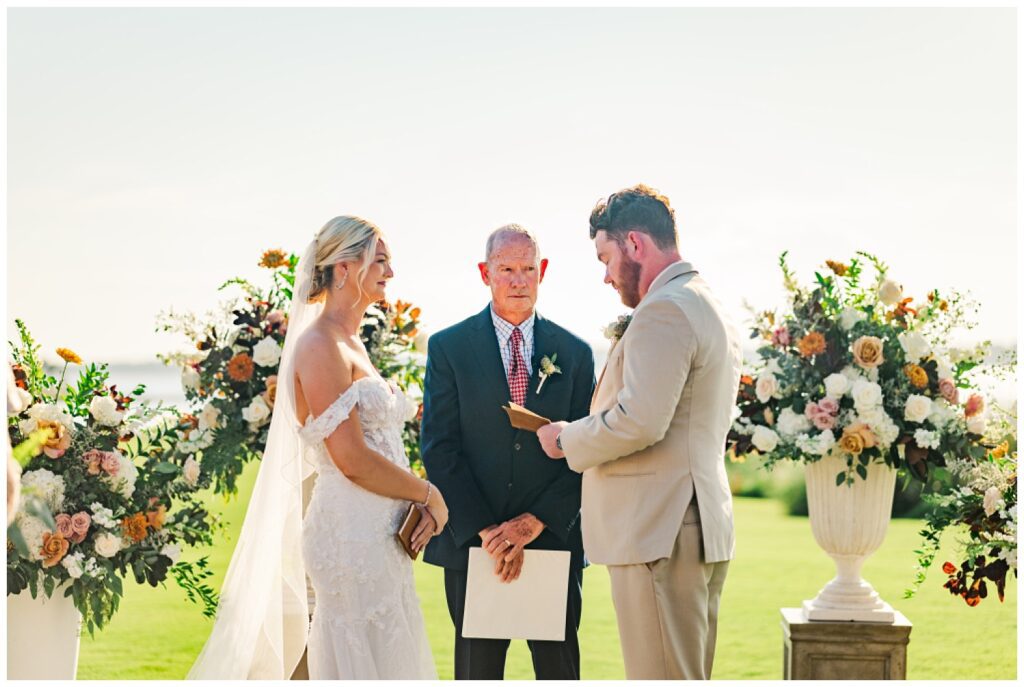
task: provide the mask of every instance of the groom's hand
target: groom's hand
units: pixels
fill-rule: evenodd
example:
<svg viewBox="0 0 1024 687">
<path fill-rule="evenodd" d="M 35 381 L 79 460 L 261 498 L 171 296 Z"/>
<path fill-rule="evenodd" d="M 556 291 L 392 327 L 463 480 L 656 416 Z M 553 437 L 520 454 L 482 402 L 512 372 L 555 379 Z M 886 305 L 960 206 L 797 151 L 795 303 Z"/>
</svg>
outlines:
<svg viewBox="0 0 1024 687">
<path fill-rule="evenodd" d="M 544 524 L 532 514 L 526 513 L 505 522 L 488 532 L 483 542 L 484 549 L 498 561 L 510 562 L 517 556 L 521 555 L 525 547 L 539 536 L 544 528 Z"/>
<path fill-rule="evenodd" d="M 537 435 L 542 448 L 549 457 L 553 459 L 560 459 L 565 457 L 564 452 L 558 448 L 556 441 L 563 428 L 569 424 L 564 421 L 556 422 L 540 427 L 537 431 Z"/>
</svg>

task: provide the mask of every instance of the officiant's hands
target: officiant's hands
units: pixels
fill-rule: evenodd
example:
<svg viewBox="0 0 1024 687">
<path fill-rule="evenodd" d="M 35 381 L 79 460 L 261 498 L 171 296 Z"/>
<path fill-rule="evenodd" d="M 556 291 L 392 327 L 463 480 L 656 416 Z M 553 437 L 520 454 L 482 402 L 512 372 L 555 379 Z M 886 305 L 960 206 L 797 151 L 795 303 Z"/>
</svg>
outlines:
<svg viewBox="0 0 1024 687">
<path fill-rule="evenodd" d="M 515 558 L 521 557 L 526 546 L 537 538 L 546 526 L 531 513 L 525 513 L 499 525 L 486 529 L 481 537 L 483 548 L 500 564 L 513 562 Z M 500 572 L 501 568 L 496 568 L 496 575 Z M 514 577 L 518 577 L 517 570 Z"/>
<path fill-rule="evenodd" d="M 564 452 L 558 448 L 556 441 L 558 436 L 561 432 L 569 423 L 564 421 L 559 421 L 540 427 L 536 433 L 542 448 L 550 459 L 561 459 L 565 457 Z"/>
</svg>

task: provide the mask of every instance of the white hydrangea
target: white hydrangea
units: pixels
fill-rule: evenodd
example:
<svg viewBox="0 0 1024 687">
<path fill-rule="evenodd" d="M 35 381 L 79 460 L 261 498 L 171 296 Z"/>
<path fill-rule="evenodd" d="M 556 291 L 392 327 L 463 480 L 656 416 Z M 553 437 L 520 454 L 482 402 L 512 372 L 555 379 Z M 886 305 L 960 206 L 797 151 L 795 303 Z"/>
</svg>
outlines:
<svg viewBox="0 0 1024 687">
<path fill-rule="evenodd" d="M 906 355 L 908 362 L 916 363 L 930 355 L 932 351 L 931 345 L 925 337 L 920 332 L 914 331 L 906 331 L 899 334 L 897 338 Z"/>
<path fill-rule="evenodd" d="M 915 394 L 911 394 L 907 399 L 904 410 L 904 420 L 916 423 L 923 423 L 932 412 L 932 402 L 930 398 L 926 396 Z"/>
<path fill-rule="evenodd" d="M 82 577 L 84 573 L 84 554 L 80 551 L 65 556 L 59 563 L 67 570 L 69 576 L 73 579 L 77 579 Z"/>
<path fill-rule="evenodd" d="M 879 449 L 884 452 L 893 444 L 899 436 L 900 432 L 900 428 L 888 415 L 883 412 L 880 422 L 870 426 L 878 441 Z"/>
<path fill-rule="evenodd" d="M 1008 547 L 1001 547 L 998 553 L 998 557 L 1006 562 L 1012 569 L 1016 570 L 1017 566 L 1017 551 L 1015 546 Z"/>
<path fill-rule="evenodd" d="M 850 382 L 851 386 L 857 381 L 863 378 L 862 374 L 858 368 L 852 365 L 847 365 L 838 373 L 846 377 Z"/>
<path fill-rule="evenodd" d="M 797 437 L 797 446 L 806 453 L 822 456 L 827 455 L 835 445 L 836 441 L 832 430 L 825 430 L 814 436 L 804 434 Z"/>
<path fill-rule="evenodd" d="M 43 534 L 51 530 L 39 519 L 30 515 L 23 511 L 19 511 L 15 516 L 14 524 L 19 530 L 29 550 L 29 559 L 33 561 L 37 561 L 41 559 L 40 554 L 43 542 Z"/>
<path fill-rule="evenodd" d="M 265 423 L 271 417 L 271 410 L 261 396 L 256 396 L 250 404 L 250 405 L 243 409 L 242 414 L 243 418 L 253 427 L 257 427 Z"/>
<path fill-rule="evenodd" d="M 953 369 L 946 356 L 937 353 L 934 357 L 937 367 L 937 375 L 940 380 L 954 377 L 953 376 Z"/>
<path fill-rule="evenodd" d="M 53 404 L 47 403 L 37 403 L 29 408 L 26 412 L 27 418 L 19 422 L 19 429 L 23 436 L 26 436 L 37 429 L 39 420 L 45 420 L 51 422 L 57 422 L 64 426 L 66 431 L 71 432 L 74 430 L 74 421 L 72 417 Z"/>
<path fill-rule="evenodd" d="M 867 315 L 859 309 L 847 306 L 840 315 L 839 321 L 841 328 L 847 331 L 851 330 L 855 325 L 857 323 L 866 319 Z"/>
<path fill-rule="evenodd" d="M 98 424 L 113 427 L 119 425 L 124 415 L 124 411 L 119 411 L 115 400 L 109 396 L 95 396 L 90 403 L 89 411 Z"/>
<path fill-rule="evenodd" d="M 945 429 L 949 424 L 957 419 L 959 415 L 955 409 L 943 399 L 934 399 L 932 405 L 932 411 L 926 421 L 939 430 Z"/>
<path fill-rule="evenodd" d="M 852 387 L 852 381 L 846 376 L 839 373 L 832 373 L 824 379 L 824 383 L 826 390 L 826 396 L 838 400 L 850 391 Z"/>
<path fill-rule="evenodd" d="M 859 379 L 852 385 L 851 395 L 854 401 L 854 405 L 858 412 L 862 412 L 872 409 L 881 405 L 883 400 L 882 389 L 877 383 L 869 381 L 865 379 Z"/>
<path fill-rule="evenodd" d="M 180 450 L 187 452 L 195 452 L 208 447 L 213 443 L 214 439 L 213 432 L 196 428 L 189 431 L 179 445 Z"/>
<path fill-rule="evenodd" d="M 110 487 L 112 491 L 116 491 L 126 498 L 130 498 L 134 494 L 135 486 L 138 475 L 138 469 L 132 461 L 117 451 L 113 452 L 119 461 L 117 477 L 105 476 L 104 480 Z"/>
<path fill-rule="evenodd" d="M 269 336 L 264 338 L 255 345 L 253 349 L 253 362 L 258 365 L 265 367 L 271 367 L 278 364 L 282 352 L 282 348 L 274 338 Z"/>
<path fill-rule="evenodd" d="M 112 510 L 97 502 L 90 504 L 89 508 L 92 512 L 92 521 L 97 525 L 109 529 L 115 529 L 119 527 L 119 523 L 115 518 Z"/>
<path fill-rule="evenodd" d="M 36 469 L 23 474 L 21 478 L 22 489 L 24 493 L 38 496 L 47 506 L 51 512 L 55 514 L 62 511 L 65 499 L 65 483 L 63 478 L 46 469 Z"/>
<path fill-rule="evenodd" d="M 749 419 L 745 417 L 741 417 L 733 423 L 733 428 L 738 434 L 749 435 L 753 433 L 753 427 Z"/>
<path fill-rule="evenodd" d="M 84 570 L 85 575 L 92 578 L 101 578 L 106 576 L 104 570 L 99 565 L 94 557 L 90 557 L 85 561 Z"/>
<path fill-rule="evenodd" d="M 765 426 L 757 425 L 752 435 L 752 443 L 756 449 L 764 453 L 768 453 L 772 451 L 777 447 L 779 440 L 779 436 L 772 430 Z"/>
<path fill-rule="evenodd" d="M 783 437 L 792 437 L 798 433 L 807 432 L 811 427 L 810 420 L 802 414 L 796 413 L 789 407 L 782 409 L 776 422 L 776 427 L 779 434 Z"/>
<path fill-rule="evenodd" d="M 930 431 L 922 428 L 915 430 L 914 436 L 915 442 L 920 448 L 931 449 L 935 449 L 939 448 L 941 441 L 940 434 L 934 431 Z"/>
</svg>

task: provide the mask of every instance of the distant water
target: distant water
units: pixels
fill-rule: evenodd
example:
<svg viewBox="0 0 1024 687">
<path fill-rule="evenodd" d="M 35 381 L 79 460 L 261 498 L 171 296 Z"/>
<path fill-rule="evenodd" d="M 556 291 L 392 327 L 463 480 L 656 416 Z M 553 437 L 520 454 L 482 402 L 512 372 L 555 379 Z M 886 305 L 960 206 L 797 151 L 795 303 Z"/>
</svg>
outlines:
<svg viewBox="0 0 1024 687">
<path fill-rule="evenodd" d="M 117 385 L 119 390 L 127 392 L 140 383 L 146 385 L 146 391 L 142 399 L 153 403 L 160 402 L 173 405 L 183 405 L 185 401 L 180 379 L 180 368 L 164 366 L 158 362 L 137 364 L 116 363 L 109 366 L 111 382 Z M 1002 404 L 1007 407 L 1012 406 L 1016 398 L 1016 381 L 1007 381 L 995 384 L 983 390 L 993 395 Z M 607 355 L 607 349 L 594 344 L 595 354 L 595 372 L 599 375 Z M 751 349 L 744 353 L 748 365 L 756 359 L 756 353 Z M 70 369 L 68 379 L 73 378 Z"/>
</svg>

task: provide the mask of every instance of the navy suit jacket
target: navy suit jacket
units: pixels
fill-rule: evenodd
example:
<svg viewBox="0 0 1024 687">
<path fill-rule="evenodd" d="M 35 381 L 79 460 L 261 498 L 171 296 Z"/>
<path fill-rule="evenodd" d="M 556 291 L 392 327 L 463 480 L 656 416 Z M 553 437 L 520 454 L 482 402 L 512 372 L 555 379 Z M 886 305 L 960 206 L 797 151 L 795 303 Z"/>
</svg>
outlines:
<svg viewBox="0 0 1024 687">
<path fill-rule="evenodd" d="M 552 460 L 543 452 L 535 433 L 514 429 L 502 408 L 511 398 L 489 306 L 480 313 L 433 335 L 429 340 L 421 436 L 421 454 L 429 479 L 441 490 L 449 509 L 449 521 L 444 532 L 430 540 L 424 555 L 425 562 L 456 570 L 466 570 L 470 546 L 481 546 L 479 531 L 527 512 L 534 514 L 546 527 L 527 548 L 571 551 L 574 566 L 584 565 L 580 528 L 581 476 L 570 469 L 564 460 Z M 595 382 L 593 353 L 589 345 L 565 329 L 536 314 L 532 374 L 524 406 L 553 421 L 571 421 L 587 416 Z M 556 354 L 561 373 L 549 376 L 538 396 L 540 358 Z"/>
</svg>

